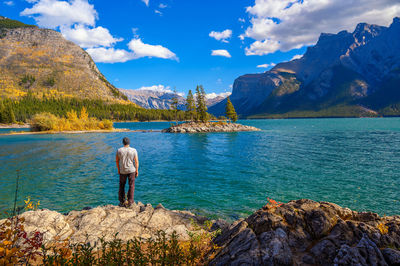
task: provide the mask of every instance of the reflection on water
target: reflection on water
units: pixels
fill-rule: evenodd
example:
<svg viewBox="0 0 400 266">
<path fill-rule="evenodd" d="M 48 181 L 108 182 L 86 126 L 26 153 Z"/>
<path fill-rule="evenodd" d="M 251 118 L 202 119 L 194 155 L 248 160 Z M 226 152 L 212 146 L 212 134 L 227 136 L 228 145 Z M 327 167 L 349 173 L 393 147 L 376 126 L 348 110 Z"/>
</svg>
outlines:
<svg viewBox="0 0 400 266">
<path fill-rule="evenodd" d="M 138 150 L 140 161 L 140 174 L 136 186 L 135 199 L 154 204 L 163 203 L 167 208 L 188 209 L 207 215 L 229 218 L 244 216 L 265 204 L 267 196 L 282 201 L 304 198 L 334 202 L 358 210 L 369 210 L 387 214 L 400 214 L 400 173 L 400 118 L 385 119 L 331 119 L 242 121 L 243 123 L 261 128 L 261 132 L 190 134 L 137 133 L 133 132 L 104 134 L 8 136 L 0 136 L 0 209 L 5 210 L 11 206 L 15 187 L 16 170 L 21 169 L 21 184 L 20 199 L 26 196 L 39 200 L 47 208 L 64 211 L 102 204 L 117 204 L 118 178 L 115 167 L 115 153 L 123 137 L 130 137 L 133 146 Z M 160 130 L 170 123 L 154 123 L 117 123 L 116 127 L 123 128 Z"/>
</svg>

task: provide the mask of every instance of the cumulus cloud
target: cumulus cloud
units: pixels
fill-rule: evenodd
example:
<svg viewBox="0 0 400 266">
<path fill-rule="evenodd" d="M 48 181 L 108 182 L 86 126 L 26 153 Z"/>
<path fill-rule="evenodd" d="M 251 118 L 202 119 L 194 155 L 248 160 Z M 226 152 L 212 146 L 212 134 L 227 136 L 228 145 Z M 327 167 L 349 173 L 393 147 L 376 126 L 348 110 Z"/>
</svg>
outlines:
<svg viewBox="0 0 400 266">
<path fill-rule="evenodd" d="M 89 28 L 86 26 L 78 24 L 71 28 L 62 28 L 61 31 L 64 37 L 69 40 L 77 44 L 83 48 L 91 48 L 99 46 L 109 47 L 115 44 L 115 43 L 124 40 L 121 38 L 115 38 L 110 34 L 109 30 L 100 26 L 95 28 Z"/>
<path fill-rule="evenodd" d="M 164 9 L 164 8 L 168 7 L 166 4 L 160 3 L 159 6 L 160 9 Z"/>
<path fill-rule="evenodd" d="M 301 54 L 297 54 L 299 55 L 294 55 L 290 60 L 290 61 L 302 58 L 304 56 Z"/>
<path fill-rule="evenodd" d="M 152 86 L 145 86 L 141 87 L 138 89 L 136 90 L 147 90 L 161 92 L 166 93 L 170 93 L 174 92 L 170 89 L 170 86 L 158 85 L 154 85 Z"/>
<path fill-rule="evenodd" d="M 265 64 L 257 65 L 257 68 L 266 68 L 273 67 L 277 64 L 273 63 L 268 63 L 270 64 Z"/>
<path fill-rule="evenodd" d="M 228 29 L 225 30 L 221 32 L 211 31 L 209 34 L 210 37 L 223 42 L 228 43 L 228 41 L 227 39 L 231 38 L 232 34 L 232 30 Z"/>
<path fill-rule="evenodd" d="M 163 13 L 162 12 L 158 10 L 154 10 L 155 13 L 161 16 L 162 16 Z"/>
<path fill-rule="evenodd" d="M 171 86 L 158 85 L 155 85 L 151 86 L 144 86 L 136 90 L 149 91 L 153 91 L 163 93 L 174 93 L 173 89 L 172 91 L 170 87 Z M 177 92 L 176 94 L 182 97 L 185 95 L 185 94 L 181 92 Z"/>
<path fill-rule="evenodd" d="M 25 0 L 34 5 L 30 8 L 27 8 L 21 12 L 21 15 L 33 17 L 39 26 L 48 28 L 59 29 L 65 38 L 77 44 L 83 48 L 88 48 L 86 51 L 90 54 L 95 62 L 110 63 L 124 62 L 144 57 L 156 57 L 160 58 L 178 60 L 177 56 L 168 49 L 160 45 L 151 45 L 143 43 L 136 33 L 137 29 L 132 29 L 135 37 L 128 44 L 129 50 L 121 49 L 117 49 L 112 46 L 124 39 L 114 37 L 107 28 L 95 25 L 98 15 L 93 5 L 89 4 L 87 0 L 70 0 L 66 1 L 54 0 Z M 148 5 L 148 0 L 143 1 Z"/>
<path fill-rule="evenodd" d="M 226 50 L 212 50 L 212 51 L 211 55 L 214 56 L 221 56 L 229 58 L 231 58 L 231 57 L 230 53 Z"/>
<path fill-rule="evenodd" d="M 154 45 L 146 44 L 140 39 L 133 39 L 128 43 L 129 51 L 122 49 L 107 48 L 103 47 L 94 48 L 90 48 L 86 50 L 92 57 L 95 62 L 108 63 L 119 63 L 140 58 L 147 57 L 154 57 L 166 59 L 179 60 L 175 54 L 168 49 L 160 45 Z"/>
<path fill-rule="evenodd" d="M 121 49 L 98 47 L 100 48 L 90 48 L 86 50 L 91 56 L 92 58 L 95 62 L 106 63 L 119 63 L 126 62 L 126 61 L 134 59 L 134 58 L 133 54 L 125 50 Z"/>
<path fill-rule="evenodd" d="M 140 0 L 144 3 L 145 3 L 146 6 L 149 6 L 149 0 Z"/>
<path fill-rule="evenodd" d="M 214 93 L 210 93 L 205 95 L 206 99 L 213 99 L 218 97 L 222 97 L 225 98 L 231 95 L 233 93 L 229 92 L 226 92 L 222 93 L 218 93 L 220 94 Z"/>
<path fill-rule="evenodd" d="M 98 15 L 93 5 L 89 4 L 86 0 L 73 0 L 69 1 L 47 0 L 40 0 L 35 2 L 31 1 L 34 5 L 30 8 L 25 8 L 21 13 L 22 16 L 26 16 L 33 17 L 38 25 L 42 27 L 50 28 L 55 29 L 62 26 L 66 27 L 70 26 L 74 24 L 80 24 L 94 26 Z"/>
<path fill-rule="evenodd" d="M 177 60 L 178 62 L 178 58 L 175 53 L 174 53 L 168 49 L 160 45 L 152 45 L 143 43 L 141 39 L 133 39 L 129 42 L 128 46 L 130 50 L 134 53 L 135 57 L 135 58 L 148 57 L 155 57 L 159 58 Z"/>
<path fill-rule="evenodd" d="M 279 47 L 279 42 L 271 40 L 266 40 L 262 41 L 256 41 L 251 44 L 250 47 L 246 47 L 245 50 L 245 54 L 248 55 L 263 55 L 267 54 L 272 53 L 278 50 L 280 46 Z"/>
<path fill-rule="evenodd" d="M 3 3 L 8 6 L 13 6 L 14 4 L 14 2 L 12 1 L 4 1 Z"/>
<path fill-rule="evenodd" d="M 344 30 L 353 31 L 356 25 L 361 22 L 365 22 L 373 24 L 388 25 L 392 21 L 393 17 L 400 15 L 400 2 L 391 0 L 356 0 L 352 1 L 342 0 L 309 0 L 305 1 L 283 0 L 255 0 L 255 4 L 245 9 L 251 17 L 251 24 L 241 36 L 241 38 L 250 38 L 256 40 L 250 46 L 246 48 L 246 55 L 265 55 L 279 50 L 286 51 L 313 44 L 317 41 L 320 33 L 325 32 L 334 33 Z"/>
</svg>

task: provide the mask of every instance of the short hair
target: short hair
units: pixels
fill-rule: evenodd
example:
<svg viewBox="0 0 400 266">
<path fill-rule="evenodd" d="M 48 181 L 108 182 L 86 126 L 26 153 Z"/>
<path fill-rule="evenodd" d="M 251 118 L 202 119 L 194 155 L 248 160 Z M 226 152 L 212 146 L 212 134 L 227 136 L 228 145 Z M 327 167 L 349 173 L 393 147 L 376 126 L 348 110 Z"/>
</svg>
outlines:
<svg viewBox="0 0 400 266">
<path fill-rule="evenodd" d="M 124 145 L 129 145 L 130 143 L 130 139 L 128 137 L 124 137 L 122 142 L 123 142 Z"/>
</svg>

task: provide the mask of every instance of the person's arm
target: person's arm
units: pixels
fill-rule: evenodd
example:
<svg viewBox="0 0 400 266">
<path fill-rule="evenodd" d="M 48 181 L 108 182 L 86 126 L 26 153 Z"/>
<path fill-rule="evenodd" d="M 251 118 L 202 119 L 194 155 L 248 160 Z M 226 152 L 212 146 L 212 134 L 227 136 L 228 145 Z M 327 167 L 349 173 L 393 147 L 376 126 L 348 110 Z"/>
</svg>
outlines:
<svg viewBox="0 0 400 266">
<path fill-rule="evenodd" d="M 118 174 L 120 174 L 120 170 L 119 161 L 118 152 L 116 155 L 116 163 L 118 171 Z"/>
<path fill-rule="evenodd" d="M 138 169 L 139 171 L 139 164 L 138 155 L 136 154 L 135 158 L 134 156 L 135 164 L 136 172 L 136 176 L 137 178 L 139 174 Z"/>
</svg>

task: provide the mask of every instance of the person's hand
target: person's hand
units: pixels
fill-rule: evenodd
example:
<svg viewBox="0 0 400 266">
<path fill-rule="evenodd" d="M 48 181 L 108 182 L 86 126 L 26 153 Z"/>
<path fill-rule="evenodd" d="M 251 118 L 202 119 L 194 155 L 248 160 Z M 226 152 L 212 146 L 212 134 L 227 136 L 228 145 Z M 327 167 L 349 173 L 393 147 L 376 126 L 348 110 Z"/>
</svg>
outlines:
<svg viewBox="0 0 400 266">
<path fill-rule="evenodd" d="M 137 178 L 139 174 L 137 169 L 135 176 L 135 178 Z"/>
</svg>

